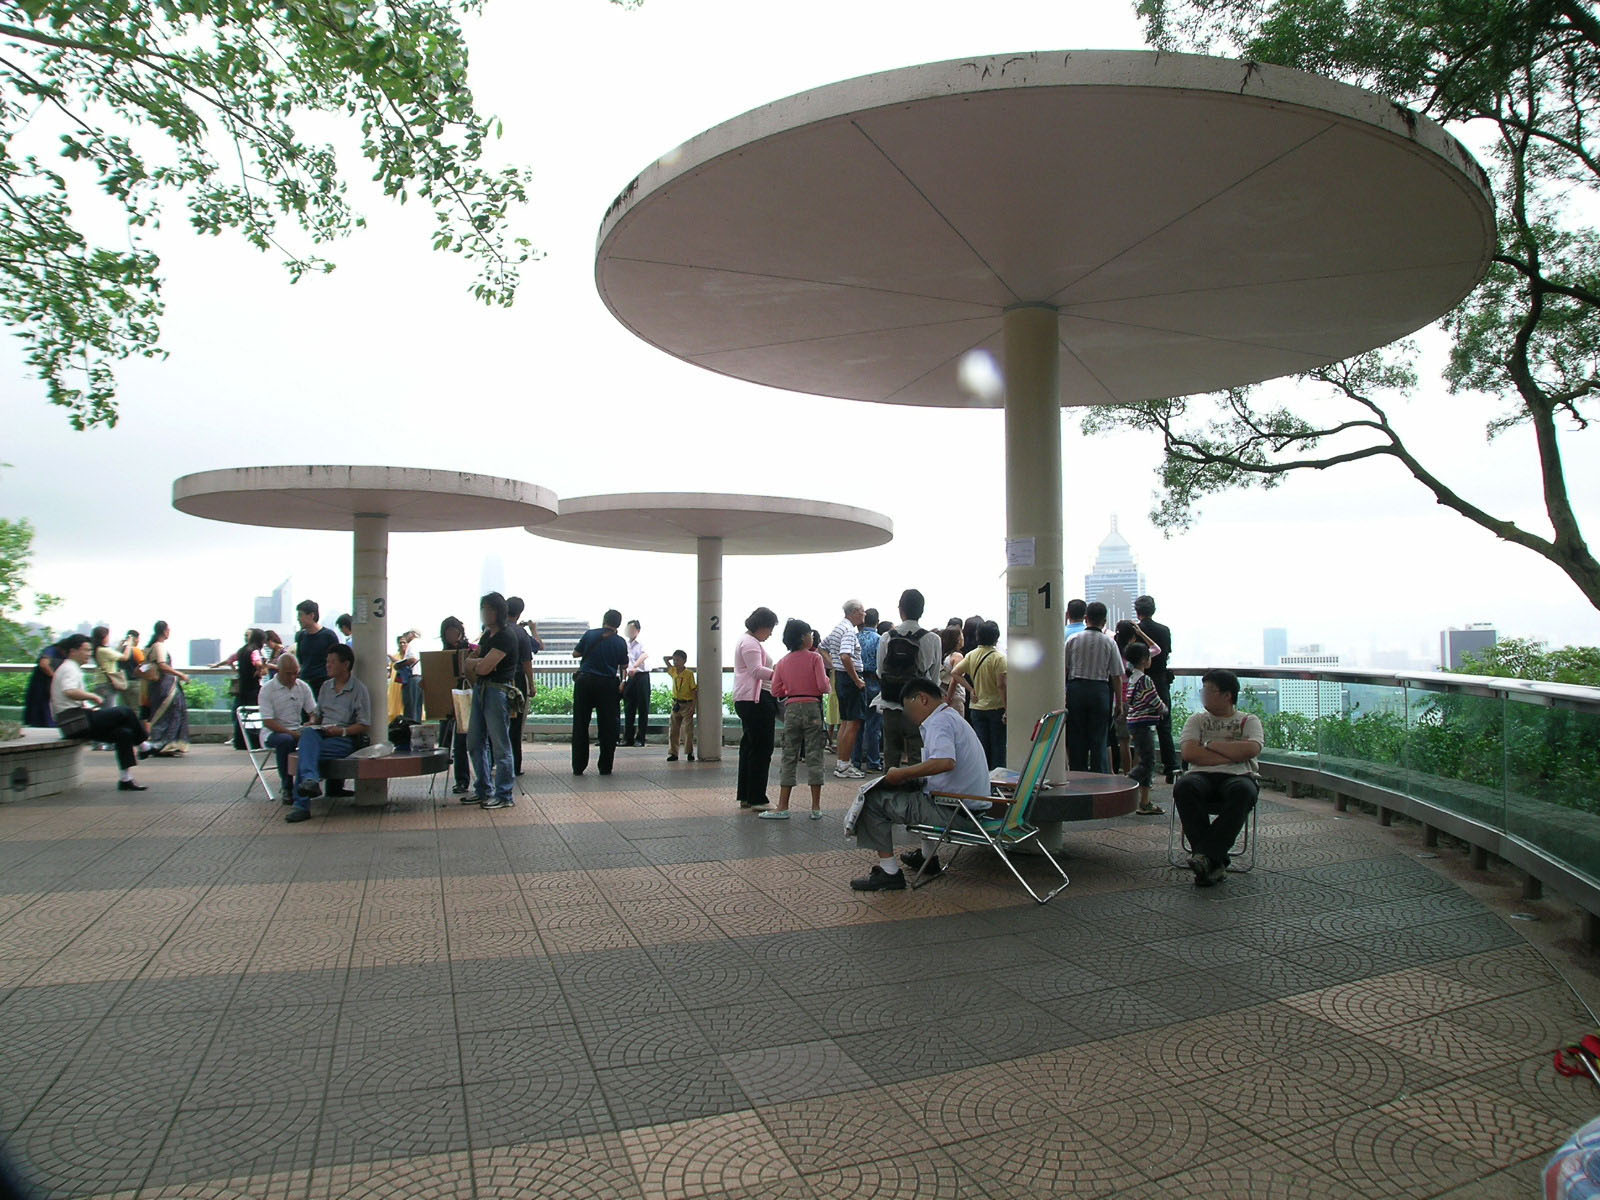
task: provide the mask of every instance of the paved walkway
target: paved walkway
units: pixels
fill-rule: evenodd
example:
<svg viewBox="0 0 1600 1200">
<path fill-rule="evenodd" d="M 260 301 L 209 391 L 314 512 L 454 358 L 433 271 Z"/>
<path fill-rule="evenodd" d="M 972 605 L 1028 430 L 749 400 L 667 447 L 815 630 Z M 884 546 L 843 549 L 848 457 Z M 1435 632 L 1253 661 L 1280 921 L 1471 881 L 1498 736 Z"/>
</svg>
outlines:
<svg viewBox="0 0 1600 1200">
<path fill-rule="evenodd" d="M 1338 819 L 1323 802 L 1264 800 L 1260 868 L 1205 892 L 1165 865 L 1165 820 L 1073 831 L 1072 887 L 1042 910 L 974 854 L 924 891 L 855 897 L 845 882 L 867 864 L 838 828 L 848 789 L 829 781 L 827 821 L 762 822 L 731 807 L 733 764 L 664 764 L 660 749 L 623 751 L 611 779 L 571 777 L 564 747 L 529 747 L 526 799 L 490 814 L 405 783 L 386 812 L 348 808 L 289 827 L 232 751 L 216 746 L 142 769 L 149 793 L 116 793 L 108 755 L 91 755 L 84 789 L 54 801 L 0 807 L 0 1134 L 56 1196 L 233 1198 L 526 1197 L 868 1197 L 1501 1196 L 1534 1194 L 1541 1160 L 1600 1104 L 1590 1086 L 1554 1077 L 1547 1052 L 1589 1021 L 1547 964 L 1509 925 L 1370 821 Z"/>
</svg>

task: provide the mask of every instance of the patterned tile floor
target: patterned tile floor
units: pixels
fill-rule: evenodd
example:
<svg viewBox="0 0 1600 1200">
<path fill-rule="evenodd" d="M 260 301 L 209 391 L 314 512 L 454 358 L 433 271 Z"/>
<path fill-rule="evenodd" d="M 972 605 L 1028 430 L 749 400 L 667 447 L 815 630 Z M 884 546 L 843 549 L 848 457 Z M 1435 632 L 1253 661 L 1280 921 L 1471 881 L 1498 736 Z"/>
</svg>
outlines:
<svg viewBox="0 0 1600 1200">
<path fill-rule="evenodd" d="M 1259 869 L 1202 892 L 1165 864 L 1167 823 L 1127 821 L 1070 832 L 1072 887 L 1042 910 L 975 855 L 920 892 L 857 897 L 845 885 L 865 862 L 838 828 L 848 789 L 829 780 L 826 821 L 762 822 L 731 808 L 733 763 L 666 765 L 658 748 L 622 752 L 613 777 L 573 779 L 562 746 L 529 749 L 526 797 L 491 814 L 405 783 L 385 810 L 349 808 L 289 827 L 233 752 L 215 746 L 143 770 L 149 793 L 116 793 L 107 756 L 91 756 L 87 786 L 65 798 L 0 807 L 0 1137 L 54 1196 L 198 1198 L 581 1197 L 831 1198 L 1119 1196 L 1493 1197 L 1534 1194 L 1543 1158 L 1600 1104 L 1593 1089 L 1552 1075 L 1547 1051 L 1590 1021 L 1551 967 L 1507 922 L 1390 831 L 1313 801 L 1263 800 Z"/>
</svg>

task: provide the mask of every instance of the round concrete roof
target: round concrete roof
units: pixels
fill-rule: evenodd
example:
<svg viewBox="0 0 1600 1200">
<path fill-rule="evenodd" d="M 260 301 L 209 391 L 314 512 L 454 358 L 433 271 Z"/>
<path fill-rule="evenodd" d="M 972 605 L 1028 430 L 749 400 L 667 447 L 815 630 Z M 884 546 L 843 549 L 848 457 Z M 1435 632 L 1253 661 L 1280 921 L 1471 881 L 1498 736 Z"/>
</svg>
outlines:
<svg viewBox="0 0 1600 1200">
<path fill-rule="evenodd" d="M 558 498 L 548 489 L 519 481 L 466 472 L 378 466 L 323 466 L 237 467 L 182 476 L 173 485 L 173 506 L 191 515 L 238 524 L 303 529 L 352 531 L 356 515 L 387 515 L 390 532 L 438 532 L 534 525 L 556 517 Z"/>
<path fill-rule="evenodd" d="M 949 61 L 858 78 L 781 100 L 705 131 L 647 168 L 615 199 L 600 228 L 595 278 L 604 301 L 621 322 L 661 350 L 720 373 L 780 388 L 871 401 L 950 406 L 998 406 L 1001 398 L 968 396 L 957 383 L 957 364 L 974 348 L 1000 355 L 1002 310 L 1023 302 L 1059 305 L 1063 404 L 1097 404 L 1192 394 L 1298 372 L 1390 342 L 1449 312 L 1482 278 L 1495 242 L 1489 182 L 1466 150 L 1436 124 L 1369 92 L 1298 71 L 1200 56 L 1090 51 L 1022 54 Z"/>
<path fill-rule="evenodd" d="M 881 545 L 893 539 L 893 524 L 889 517 L 868 510 L 819 501 L 763 496 L 690 493 L 633 493 L 562 499 L 557 521 L 528 528 L 530 533 L 567 542 L 621 549 L 679 553 L 693 553 L 701 537 L 721 538 L 723 553 L 731 555 L 773 555 L 847 551 Z"/>
</svg>

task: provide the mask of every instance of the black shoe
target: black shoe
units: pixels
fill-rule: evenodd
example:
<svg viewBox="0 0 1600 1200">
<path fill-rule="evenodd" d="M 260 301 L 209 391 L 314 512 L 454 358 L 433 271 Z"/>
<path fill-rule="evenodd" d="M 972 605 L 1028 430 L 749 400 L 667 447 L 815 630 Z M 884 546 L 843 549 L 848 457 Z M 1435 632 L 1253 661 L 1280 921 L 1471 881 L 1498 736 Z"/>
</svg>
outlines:
<svg viewBox="0 0 1600 1200">
<path fill-rule="evenodd" d="M 907 886 L 904 871 L 891 874 L 885 872 L 881 866 L 874 866 L 868 876 L 851 880 L 850 886 L 854 891 L 905 890 Z"/>
<path fill-rule="evenodd" d="M 296 794 L 299 798 L 312 799 L 322 796 L 322 789 L 320 783 L 315 781 L 308 781 L 297 785 Z"/>
<path fill-rule="evenodd" d="M 666 762 L 674 762 L 678 761 L 678 755 L 674 754 L 669 754 L 666 758 Z"/>
<path fill-rule="evenodd" d="M 1165 783 L 1170 786 L 1175 782 L 1175 772 L 1169 770 L 1165 772 Z"/>
<path fill-rule="evenodd" d="M 305 821 L 309 819 L 311 815 L 308 808 L 296 806 L 291 809 L 290 813 L 286 815 L 285 819 L 286 823 L 296 823 Z"/>
<path fill-rule="evenodd" d="M 642 738 L 632 743 L 636 747 L 641 748 L 646 746 L 646 741 Z"/>
<path fill-rule="evenodd" d="M 326 795 L 331 798 L 349 796 L 353 793 L 351 789 L 342 784 L 330 784 L 327 789 Z"/>
<path fill-rule="evenodd" d="M 117 787 L 119 791 L 144 791 L 149 789 L 144 785 L 142 785 L 132 780 L 119 780 Z"/>
<path fill-rule="evenodd" d="M 281 804 L 286 806 L 294 804 L 294 798 L 292 792 L 285 791 L 280 794 Z"/>
<path fill-rule="evenodd" d="M 691 753 L 687 755 L 687 761 L 691 762 L 695 762 L 695 755 Z"/>
<path fill-rule="evenodd" d="M 482 801 L 482 807 L 486 810 L 490 810 L 513 807 L 515 803 L 514 798 L 504 798 L 492 797 Z"/>
<path fill-rule="evenodd" d="M 455 784 L 452 789 L 452 792 L 457 795 L 464 795 L 470 792 L 470 784 L 464 782 Z"/>
<path fill-rule="evenodd" d="M 608 776 L 612 774 L 612 771 L 609 769 L 600 769 L 597 773 L 601 776 Z"/>
<path fill-rule="evenodd" d="M 473 794 L 469 790 L 458 797 L 459 803 L 463 805 L 478 805 L 483 802 L 483 798 Z"/>
<path fill-rule="evenodd" d="M 145 760 L 151 756 L 153 752 L 152 750 L 140 748 L 136 750 L 137 759 L 141 761 Z"/>
<path fill-rule="evenodd" d="M 924 870 L 924 853 L 921 847 L 901 853 L 899 857 L 903 864 L 914 871 L 922 869 L 923 878 L 932 878 L 942 874 L 943 868 L 937 855 L 932 856 Z"/>
</svg>

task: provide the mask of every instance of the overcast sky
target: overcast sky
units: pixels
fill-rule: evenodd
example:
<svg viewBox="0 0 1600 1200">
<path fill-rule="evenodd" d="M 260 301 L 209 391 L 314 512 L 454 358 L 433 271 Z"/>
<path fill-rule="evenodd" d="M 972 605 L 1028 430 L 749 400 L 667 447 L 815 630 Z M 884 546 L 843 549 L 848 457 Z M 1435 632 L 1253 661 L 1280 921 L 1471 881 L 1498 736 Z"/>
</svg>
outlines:
<svg viewBox="0 0 1600 1200">
<path fill-rule="evenodd" d="M 429 250 L 430 216 L 355 188 L 370 228 L 332 249 L 338 271 L 291 286 L 276 261 L 234 242 L 189 235 L 178 208 L 152 240 L 166 273 L 165 361 L 123 364 L 118 428 L 75 434 L 25 370 L 17 342 L 1 338 L 0 515 L 30 518 L 39 529 L 32 583 L 65 598 L 50 623 L 172 624 L 176 643 L 214 635 L 231 644 L 252 615 L 251 600 L 288 576 L 329 615 L 349 606 L 350 537 L 230 526 L 187 517 L 170 508 L 172 479 L 194 470 L 276 463 L 378 463 L 468 470 L 530 480 L 568 496 L 617 491 L 795 492 L 888 513 L 897 535 L 887 548 L 842 555 L 728 560 L 725 628 L 758 604 L 824 624 L 852 594 L 888 610 L 904 586 L 924 589 L 932 618 L 1003 611 L 1002 416 L 996 411 L 900 410 L 753 387 L 679 362 L 632 337 L 601 305 L 593 284 L 594 235 L 611 198 L 648 163 L 690 136 L 758 104 L 858 74 L 966 55 L 1065 48 L 1137 48 L 1142 40 L 1131 6 L 1071 0 L 762 6 L 723 0 L 651 0 L 631 12 L 594 0 L 523 4 L 501 0 L 472 29 L 472 82 L 482 107 L 505 120 L 497 153 L 535 168 L 534 201 L 516 223 L 548 256 L 527 269 L 515 307 L 488 310 L 469 298 L 469 265 Z M 1317 641 L 1359 663 L 1386 649 L 1433 655 L 1441 627 L 1489 620 L 1505 634 L 1600 643 L 1598 615 L 1559 570 L 1442 510 L 1398 465 L 1362 464 L 1208 501 L 1192 531 L 1167 541 L 1148 522 L 1159 444 L 1151 437 L 1084 438 L 1070 412 L 1065 422 L 1067 590 L 1075 595 L 1114 513 L 1176 635 L 1175 663 L 1259 662 L 1262 626 L 1287 626 L 1291 645 Z M 642 619 L 652 652 L 693 647 L 693 558 L 584 549 L 506 531 L 391 538 L 390 631 L 416 624 L 431 638 L 446 613 L 472 614 L 485 560 L 495 555 L 534 616 L 594 619 L 609 605 Z M 1487 401 L 1448 395 L 1436 378 L 1443 340 L 1425 335 L 1425 388 L 1396 418 L 1422 460 L 1489 511 L 1544 529 L 1531 434 L 1518 429 L 1486 444 Z M 912 508 L 873 451 L 887 428 L 910 419 L 926 438 L 929 488 Z M 1568 477 L 1592 538 L 1600 539 L 1600 434 L 1565 436 Z M 771 453 L 755 460 L 740 451 L 753 433 Z M 810 486 L 789 487 L 798 458 Z"/>
</svg>

